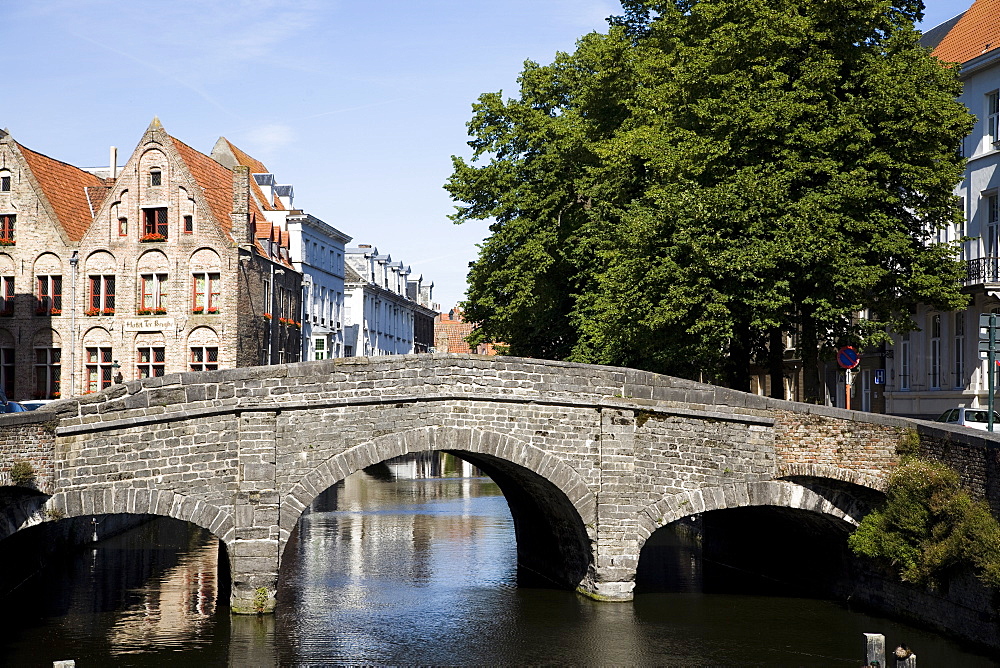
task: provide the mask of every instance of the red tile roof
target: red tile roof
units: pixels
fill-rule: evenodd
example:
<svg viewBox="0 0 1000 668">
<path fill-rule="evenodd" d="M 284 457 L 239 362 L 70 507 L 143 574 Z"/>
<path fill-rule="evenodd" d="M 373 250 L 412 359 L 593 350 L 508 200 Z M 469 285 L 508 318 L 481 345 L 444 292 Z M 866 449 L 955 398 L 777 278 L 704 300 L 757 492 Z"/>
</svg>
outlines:
<svg viewBox="0 0 1000 668">
<path fill-rule="evenodd" d="M 72 241 L 80 241 L 93 219 L 92 201 L 87 192 L 87 188 L 104 188 L 104 182 L 95 175 L 26 148 L 18 143 L 18 148 L 61 224 Z"/>
<path fill-rule="evenodd" d="M 234 145 L 227 139 L 223 137 L 222 139 L 230 149 L 238 164 L 249 168 L 251 174 L 259 174 L 270 173 L 263 163 L 249 155 Z M 256 182 L 251 176 L 250 187 L 260 205 L 266 210 L 283 210 L 284 207 L 267 201 L 262 190 Z M 273 199 L 277 200 L 277 196 Z"/>
<path fill-rule="evenodd" d="M 973 4 L 937 45 L 933 52 L 936 57 L 945 62 L 965 63 L 987 52 L 1000 48 L 1000 0 L 976 0 Z"/>
</svg>

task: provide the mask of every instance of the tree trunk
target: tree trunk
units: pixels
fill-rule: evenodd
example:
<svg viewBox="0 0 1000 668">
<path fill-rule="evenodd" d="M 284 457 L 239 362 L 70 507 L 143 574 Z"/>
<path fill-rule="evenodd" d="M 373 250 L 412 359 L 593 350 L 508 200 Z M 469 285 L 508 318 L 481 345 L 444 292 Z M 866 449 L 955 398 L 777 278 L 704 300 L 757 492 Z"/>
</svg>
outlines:
<svg viewBox="0 0 1000 668">
<path fill-rule="evenodd" d="M 785 399 L 784 354 L 784 333 L 780 327 L 774 327 L 769 331 L 768 354 L 768 365 L 770 380 L 770 388 L 769 397 L 777 399 Z"/>
<path fill-rule="evenodd" d="M 730 340 L 729 357 L 726 368 L 727 385 L 733 389 L 749 392 L 751 388 L 751 381 L 750 366 L 752 354 L 751 328 L 747 322 L 740 320 L 735 324 L 732 336 Z"/>
<path fill-rule="evenodd" d="M 819 404 L 823 403 L 823 397 L 821 393 L 822 385 L 819 373 L 818 342 L 815 322 L 812 309 L 802 308 L 801 315 L 800 349 L 803 368 L 803 401 L 807 403 Z"/>
</svg>

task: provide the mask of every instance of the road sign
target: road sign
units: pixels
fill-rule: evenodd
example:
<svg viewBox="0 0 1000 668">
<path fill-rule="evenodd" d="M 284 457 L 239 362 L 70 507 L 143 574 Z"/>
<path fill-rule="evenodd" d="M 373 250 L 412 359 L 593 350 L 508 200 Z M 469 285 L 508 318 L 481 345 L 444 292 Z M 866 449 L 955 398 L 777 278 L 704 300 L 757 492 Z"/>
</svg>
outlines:
<svg viewBox="0 0 1000 668">
<path fill-rule="evenodd" d="M 838 365 L 845 369 L 852 369 L 858 366 L 860 362 L 860 356 L 854 348 L 850 346 L 846 346 L 839 349 L 837 355 L 837 359 Z"/>
</svg>

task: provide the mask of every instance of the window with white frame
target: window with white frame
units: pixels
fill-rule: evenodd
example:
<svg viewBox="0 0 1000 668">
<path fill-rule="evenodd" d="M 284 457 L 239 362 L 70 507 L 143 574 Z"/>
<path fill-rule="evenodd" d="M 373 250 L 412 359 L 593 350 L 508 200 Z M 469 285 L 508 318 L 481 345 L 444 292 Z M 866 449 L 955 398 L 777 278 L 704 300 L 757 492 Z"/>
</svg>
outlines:
<svg viewBox="0 0 1000 668">
<path fill-rule="evenodd" d="M 986 94 L 986 126 L 987 140 L 996 148 L 1000 148 L 997 144 L 1000 140 L 1000 91 L 994 91 Z"/>
<path fill-rule="evenodd" d="M 930 339 L 930 361 L 929 375 L 930 389 L 941 389 L 941 314 L 935 314 L 931 316 Z"/>
<path fill-rule="evenodd" d="M 141 379 L 144 378 L 163 376 L 165 367 L 165 347 L 148 346 L 137 348 L 137 377 Z"/>
<path fill-rule="evenodd" d="M 111 315 L 115 313 L 115 275 L 91 275 L 89 278 L 88 291 L 89 289 L 89 305 L 87 315 Z"/>
<path fill-rule="evenodd" d="M 910 390 L 910 373 L 911 369 L 910 360 L 910 335 L 908 331 L 907 333 L 903 335 L 900 343 L 899 376 L 899 386 L 900 390 Z"/>
<path fill-rule="evenodd" d="M 7 397 L 11 397 L 15 396 L 15 348 L 0 348 L 0 385 Z"/>
<path fill-rule="evenodd" d="M 14 286 L 15 281 L 14 276 L 0 276 L 0 315 L 13 315 L 15 299 Z"/>
<path fill-rule="evenodd" d="M 161 315 L 166 313 L 168 302 L 168 275 L 164 273 L 150 273 L 140 275 L 140 295 L 138 315 Z"/>
<path fill-rule="evenodd" d="M 111 386 L 113 379 L 113 364 L 112 347 L 87 347 L 86 351 L 85 378 L 84 393 L 96 392 Z"/>
<path fill-rule="evenodd" d="M 0 170 L 0 192 L 11 192 L 11 175 L 10 171 L 5 169 L 6 170 Z"/>
<path fill-rule="evenodd" d="M 40 399 L 54 399 L 59 397 L 60 383 L 60 368 L 61 348 L 35 348 L 35 386 L 34 397 Z"/>
<path fill-rule="evenodd" d="M 219 273 L 209 272 L 198 272 L 193 274 L 193 286 L 192 313 L 217 313 L 221 302 L 221 278 Z"/>
<path fill-rule="evenodd" d="M 193 346 L 190 350 L 190 371 L 206 371 L 218 369 L 218 347 L 214 346 Z"/>
<path fill-rule="evenodd" d="M 965 386 L 965 313 L 961 311 L 955 313 L 954 324 L 954 345 L 953 349 L 954 363 L 954 388 L 960 388 Z"/>
<path fill-rule="evenodd" d="M 36 277 L 36 313 L 43 315 L 57 315 L 61 314 L 61 299 L 62 277 L 59 275 L 45 275 Z"/>
</svg>

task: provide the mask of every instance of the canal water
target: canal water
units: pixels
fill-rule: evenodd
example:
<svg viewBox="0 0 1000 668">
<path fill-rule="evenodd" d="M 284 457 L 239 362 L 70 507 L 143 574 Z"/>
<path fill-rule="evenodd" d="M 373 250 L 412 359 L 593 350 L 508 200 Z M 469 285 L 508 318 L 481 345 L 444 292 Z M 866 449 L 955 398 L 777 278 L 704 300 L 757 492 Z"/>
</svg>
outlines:
<svg viewBox="0 0 1000 668">
<path fill-rule="evenodd" d="M 161 519 L 50 564 L 2 600 L 4 631 L 0 638 L 0 665 L 49 667 L 55 659 L 76 659 L 78 666 L 311 666 L 329 664 L 478 665 L 489 664 L 751 666 L 862 666 L 864 632 L 883 632 L 891 646 L 904 641 L 917 651 L 920 666 L 992 667 L 999 664 L 937 635 L 823 600 L 700 592 L 698 553 L 680 544 L 672 562 L 679 565 L 673 593 L 639 593 L 631 604 L 596 603 L 570 592 L 517 588 L 513 526 L 507 506 L 495 484 L 445 460 L 397 462 L 356 474 L 322 496 L 299 524 L 283 562 L 280 609 L 274 616 L 234 617 L 216 603 L 218 544 L 208 533 L 180 521 Z"/>
</svg>

